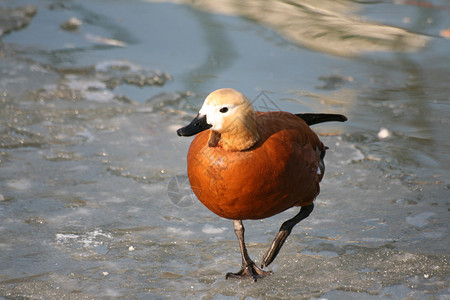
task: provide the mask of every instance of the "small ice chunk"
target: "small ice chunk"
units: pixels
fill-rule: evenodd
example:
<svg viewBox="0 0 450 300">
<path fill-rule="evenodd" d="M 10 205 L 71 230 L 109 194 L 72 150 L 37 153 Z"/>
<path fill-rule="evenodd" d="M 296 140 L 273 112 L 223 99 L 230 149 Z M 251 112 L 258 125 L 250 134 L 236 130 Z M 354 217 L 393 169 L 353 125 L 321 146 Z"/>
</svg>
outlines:
<svg viewBox="0 0 450 300">
<path fill-rule="evenodd" d="M 55 235 L 58 243 L 68 243 L 69 241 L 78 239 L 81 236 L 74 234 L 63 234 L 59 233 Z"/>
<path fill-rule="evenodd" d="M 391 135 L 391 134 L 389 130 L 385 128 L 381 128 L 379 132 L 378 131 L 378 136 L 380 139 L 384 139 L 390 137 Z"/>
<path fill-rule="evenodd" d="M 80 77 L 76 75 L 66 75 L 65 78 L 66 79 L 64 83 L 70 89 L 76 90 L 87 91 L 102 90 L 106 88 L 106 84 L 99 80 L 85 79 Z"/>
<path fill-rule="evenodd" d="M 25 178 L 20 178 L 22 179 L 14 179 L 7 182 L 7 186 L 8 186 L 17 190 L 28 190 L 30 189 L 32 185 L 31 181 Z"/>
<path fill-rule="evenodd" d="M 104 233 L 101 229 L 97 229 L 93 231 L 88 233 L 90 236 L 95 237 L 100 236 L 110 238 L 112 238 L 112 235 L 109 233 Z"/>
<path fill-rule="evenodd" d="M 86 100 L 94 101 L 102 103 L 106 103 L 111 101 L 115 98 L 115 94 L 112 92 L 107 90 L 104 90 L 100 91 L 83 91 L 83 95 Z"/>
<path fill-rule="evenodd" d="M 184 230 L 180 228 L 170 227 L 168 227 L 166 232 L 178 234 L 179 235 L 186 236 L 194 234 L 194 232 L 190 230 Z"/>
<path fill-rule="evenodd" d="M 406 218 L 406 222 L 411 225 L 418 227 L 422 227 L 426 225 L 427 225 L 428 222 L 427 219 L 432 216 L 436 214 L 432 212 L 424 212 L 414 216 L 410 216 Z"/>
<path fill-rule="evenodd" d="M 225 227 L 215 227 L 211 225 L 207 224 L 203 227 L 202 231 L 203 233 L 208 234 L 220 234 L 224 232 L 224 231 L 228 229 Z"/>
<path fill-rule="evenodd" d="M 82 20 L 79 19 L 75 17 L 73 17 L 71 18 L 65 22 L 60 25 L 61 29 L 68 31 L 77 31 L 82 24 L 83 24 Z"/>
<path fill-rule="evenodd" d="M 85 34 L 85 36 L 84 36 L 87 40 L 95 43 L 99 43 L 109 45 L 121 47 L 125 47 L 126 45 L 126 43 L 122 41 L 114 39 L 104 37 L 95 35 L 93 34 Z"/>
</svg>

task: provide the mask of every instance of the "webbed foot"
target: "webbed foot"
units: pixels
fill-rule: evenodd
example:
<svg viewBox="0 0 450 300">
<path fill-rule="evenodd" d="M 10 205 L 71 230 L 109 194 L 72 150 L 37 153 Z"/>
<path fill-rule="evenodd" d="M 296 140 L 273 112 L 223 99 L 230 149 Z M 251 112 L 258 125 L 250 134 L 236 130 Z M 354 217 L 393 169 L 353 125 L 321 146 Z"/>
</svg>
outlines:
<svg viewBox="0 0 450 300">
<path fill-rule="evenodd" d="M 226 275 L 226 279 L 232 278 L 236 278 L 240 279 L 245 278 L 250 278 L 255 282 L 259 279 L 267 276 L 273 273 L 272 271 L 266 271 L 262 270 L 259 268 L 253 263 L 250 264 L 242 266 L 241 270 L 236 273 L 227 273 Z"/>
</svg>

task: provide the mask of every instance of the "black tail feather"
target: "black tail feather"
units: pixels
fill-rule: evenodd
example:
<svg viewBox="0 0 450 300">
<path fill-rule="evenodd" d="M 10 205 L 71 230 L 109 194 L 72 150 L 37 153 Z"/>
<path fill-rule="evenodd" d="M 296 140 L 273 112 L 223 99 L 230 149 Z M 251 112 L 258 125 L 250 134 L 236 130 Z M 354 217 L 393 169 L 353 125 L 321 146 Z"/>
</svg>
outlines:
<svg viewBox="0 0 450 300">
<path fill-rule="evenodd" d="M 334 121 L 344 122 L 348 120 L 344 115 L 336 114 L 316 113 L 305 113 L 301 114 L 294 114 L 304 120 L 309 126 L 312 125 L 325 122 Z"/>
</svg>

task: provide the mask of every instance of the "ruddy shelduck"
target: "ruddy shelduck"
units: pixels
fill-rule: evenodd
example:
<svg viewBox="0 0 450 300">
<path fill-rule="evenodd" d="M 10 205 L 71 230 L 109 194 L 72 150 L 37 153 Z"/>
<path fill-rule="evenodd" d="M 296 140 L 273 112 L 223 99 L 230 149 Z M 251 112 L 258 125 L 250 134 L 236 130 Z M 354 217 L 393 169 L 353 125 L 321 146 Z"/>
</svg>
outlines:
<svg viewBox="0 0 450 300">
<path fill-rule="evenodd" d="M 314 206 L 313 202 L 319 193 L 319 183 L 324 175 L 325 168 L 323 160 L 327 149 L 308 125 L 331 121 L 347 121 L 346 116 L 335 114 L 293 114 L 281 111 L 265 112 L 254 111 L 251 103 L 244 95 L 233 89 L 218 89 L 208 95 L 195 119 L 188 125 L 177 130 L 178 136 L 189 136 L 196 135 L 188 151 L 187 164 L 188 175 L 192 190 L 200 201 L 210 210 L 221 217 L 233 220 L 234 229 L 239 242 L 242 259 L 242 269 L 236 273 L 228 273 L 225 277 L 251 277 L 254 281 L 271 273 L 262 269 L 272 263 L 294 226 L 309 216 Z M 262 259 L 261 270 L 249 257 L 244 240 L 244 228 L 242 220 L 251 219 L 263 219 L 279 213 L 294 206 L 302 207 L 297 215 L 283 223 L 272 244 Z"/>
</svg>

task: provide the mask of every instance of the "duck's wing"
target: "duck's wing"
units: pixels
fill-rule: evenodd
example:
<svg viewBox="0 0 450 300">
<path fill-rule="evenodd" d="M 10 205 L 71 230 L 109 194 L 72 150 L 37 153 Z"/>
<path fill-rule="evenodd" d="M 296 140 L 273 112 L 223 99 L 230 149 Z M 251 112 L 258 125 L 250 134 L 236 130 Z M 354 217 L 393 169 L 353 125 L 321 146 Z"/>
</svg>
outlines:
<svg viewBox="0 0 450 300">
<path fill-rule="evenodd" d="M 304 120 L 309 126 L 312 125 L 325 122 L 334 121 L 344 122 L 348 120 L 344 115 L 338 114 L 317 113 L 304 113 L 300 114 L 294 114 Z"/>
</svg>

